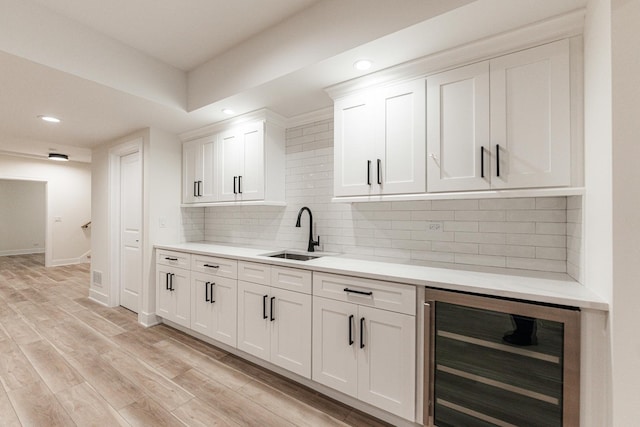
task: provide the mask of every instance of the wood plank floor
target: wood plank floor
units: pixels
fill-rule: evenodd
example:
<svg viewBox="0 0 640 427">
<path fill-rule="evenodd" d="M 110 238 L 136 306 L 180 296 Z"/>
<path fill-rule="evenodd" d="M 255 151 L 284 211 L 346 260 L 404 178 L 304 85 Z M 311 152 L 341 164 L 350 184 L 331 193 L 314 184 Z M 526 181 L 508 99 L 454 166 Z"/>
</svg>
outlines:
<svg viewBox="0 0 640 427">
<path fill-rule="evenodd" d="M 387 424 L 210 345 L 163 325 L 145 329 L 137 323 L 137 316 L 124 308 L 107 308 L 88 300 L 89 264 L 49 268 L 45 268 L 43 255 L 0 256 L 0 426 L 317 426 L 383 426 Z"/>
</svg>

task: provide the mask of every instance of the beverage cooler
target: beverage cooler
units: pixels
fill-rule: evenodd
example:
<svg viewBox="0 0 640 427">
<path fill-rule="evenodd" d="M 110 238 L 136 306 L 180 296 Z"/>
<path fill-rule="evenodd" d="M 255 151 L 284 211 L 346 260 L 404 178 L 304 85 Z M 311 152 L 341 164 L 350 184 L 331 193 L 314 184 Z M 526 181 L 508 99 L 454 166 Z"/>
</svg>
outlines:
<svg viewBox="0 0 640 427">
<path fill-rule="evenodd" d="M 580 312 L 577 308 L 545 304 L 434 289 L 427 286 L 425 294 L 424 314 L 425 324 L 425 376 L 424 423 L 428 426 L 579 426 Z"/>
</svg>

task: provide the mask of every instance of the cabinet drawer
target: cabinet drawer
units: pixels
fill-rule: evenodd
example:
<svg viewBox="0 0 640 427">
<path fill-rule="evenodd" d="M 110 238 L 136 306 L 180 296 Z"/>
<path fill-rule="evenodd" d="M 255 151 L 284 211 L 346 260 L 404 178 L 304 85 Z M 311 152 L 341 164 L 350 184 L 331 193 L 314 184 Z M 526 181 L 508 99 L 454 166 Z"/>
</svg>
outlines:
<svg viewBox="0 0 640 427">
<path fill-rule="evenodd" d="M 313 276 L 313 294 L 319 296 L 383 309 L 411 315 L 415 315 L 416 307 L 416 288 L 412 285 L 405 285 L 394 283 L 361 278 L 315 272 Z"/>
<path fill-rule="evenodd" d="M 229 259 L 200 255 L 192 255 L 191 260 L 191 270 L 205 273 L 212 275 L 234 279 L 237 279 L 237 271 L 238 261 Z"/>
<path fill-rule="evenodd" d="M 246 262 L 238 262 L 238 280 L 260 284 L 266 285 L 270 285 L 271 274 L 269 265 L 256 263 Z"/>
<path fill-rule="evenodd" d="M 293 268 L 271 266 L 271 286 L 303 293 L 311 294 L 312 273 L 308 270 L 304 270 Z"/>
<path fill-rule="evenodd" d="M 190 263 L 191 255 L 187 253 L 178 252 L 165 250 L 157 250 L 156 255 L 156 263 L 162 265 L 172 266 L 186 269 L 190 269 Z"/>
</svg>

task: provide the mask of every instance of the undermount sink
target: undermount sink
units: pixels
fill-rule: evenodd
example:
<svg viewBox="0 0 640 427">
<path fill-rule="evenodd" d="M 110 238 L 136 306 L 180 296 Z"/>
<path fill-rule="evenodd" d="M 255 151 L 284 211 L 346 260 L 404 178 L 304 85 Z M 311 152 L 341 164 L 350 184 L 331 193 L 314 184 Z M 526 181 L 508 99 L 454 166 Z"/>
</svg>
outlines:
<svg viewBox="0 0 640 427">
<path fill-rule="evenodd" d="M 318 258 L 323 255 L 313 255 L 303 254 L 292 252 L 287 251 L 283 251 L 277 253 L 266 255 L 265 256 L 276 258 L 290 259 L 291 260 L 306 261 Z"/>
</svg>

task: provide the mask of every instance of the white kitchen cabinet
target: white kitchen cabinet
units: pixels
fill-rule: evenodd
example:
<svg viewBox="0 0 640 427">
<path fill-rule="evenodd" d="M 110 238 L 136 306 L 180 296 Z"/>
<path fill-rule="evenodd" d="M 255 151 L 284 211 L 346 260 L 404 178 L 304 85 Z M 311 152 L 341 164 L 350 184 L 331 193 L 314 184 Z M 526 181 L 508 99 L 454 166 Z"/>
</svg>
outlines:
<svg viewBox="0 0 640 427">
<path fill-rule="evenodd" d="M 183 204 L 194 203 L 215 202 L 218 198 L 217 143 L 216 135 L 212 135 L 183 143 Z"/>
<path fill-rule="evenodd" d="M 263 264 L 240 262 L 238 268 L 238 349 L 265 360 L 307 378 L 311 377 L 311 294 L 283 289 L 277 286 L 289 287 L 285 282 L 291 282 L 296 274 L 276 274 L 275 277 L 287 277 L 286 281 L 275 281 L 272 286 L 267 285 L 271 278 L 271 267 Z M 272 267 L 277 270 L 295 272 L 295 269 Z M 304 283 L 293 285 L 294 289 L 304 288 Z M 311 276 L 310 272 L 299 275 L 302 282 L 304 276 Z M 243 280 L 247 278 L 262 283 L 254 283 Z"/>
<path fill-rule="evenodd" d="M 191 272 L 191 329 L 204 335 L 234 347 L 236 346 L 237 332 L 237 280 L 205 273 Z"/>
<path fill-rule="evenodd" d="M 373 195 L 388 194 L 419 193 L 425 191 L 425 115 L 424 80 L 416 80 L 410 82 L 387 87 L 371 89 L 336 100 L 334 106 L 334 144 L 335 178 L 334 191 L 336 196 Z"/>
<path fill-rule="evenodd" d="M 570 89 L 569 40 L 561 40 L 556 42 L 510 54 L 487 61 L 451 70 L 427 78 L 427 186 L 429 192 L 570 186 Z"/>
<path fill-rule="evenodd" d="M 314 273 L 313 321 L 313 356 L 312 379 L 320 383 L 407 419 L 413 420 L 415 408 L 416 367 L 415 350 L 416 341 L 415 306 L 415 288 L 391 283 L 322 273 Z M 382 303 L 388 307 L 395 307 L 398 312 L 377 308 Z M 413 300 L 405 298 L 412 294 Z"/>
<path fill-rule="evenodd" d="M 219 135 L 221 164 L 219 177 L 221 185 L 220 200 L 228 201 L 257 200 L 264 199 L 265 190 L 264 163 L 264 122 L 256 122 L 223 132 Z"/>
<path fill-rule="evenodd" d="M 191 306 L 190 293 L 190 274 L 189 270 L 166 265 L 156 264 L 156 285 L 158 301 L 157 308 L 157 315 L 165 319 L 186 327 L 190 327 L 190 312 Z"/>
</svg>

